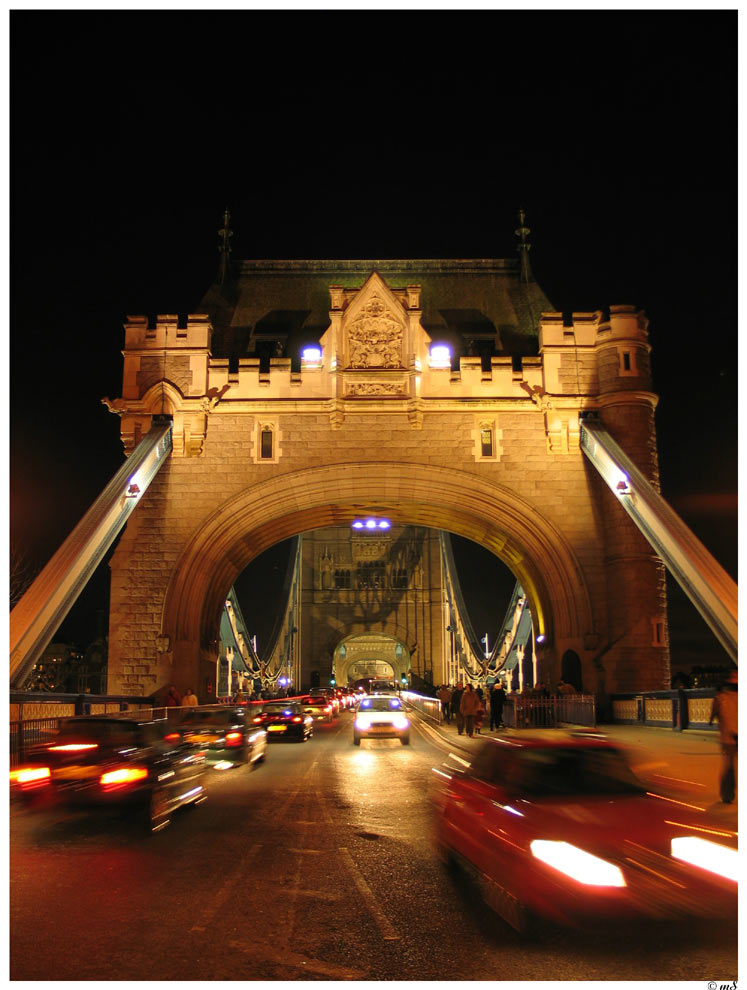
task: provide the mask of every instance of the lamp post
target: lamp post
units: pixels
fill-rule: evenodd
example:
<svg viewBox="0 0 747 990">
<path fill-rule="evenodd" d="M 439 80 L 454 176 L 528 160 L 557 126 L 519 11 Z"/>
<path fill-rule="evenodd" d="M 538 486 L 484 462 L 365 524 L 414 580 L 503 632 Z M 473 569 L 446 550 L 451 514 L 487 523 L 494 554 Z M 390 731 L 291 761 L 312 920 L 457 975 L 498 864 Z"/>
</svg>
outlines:
<svg viewBox="0 0 747 990">
<path fill-rule="evenodd" d="M 454 628 L 450 623 L 447 628 L 447 630 L 450 634 L 450 648 L 449 671 L 448 683 L 452 683 L 456 684 L 456 676 L 454 654 Z"/>
</svg>

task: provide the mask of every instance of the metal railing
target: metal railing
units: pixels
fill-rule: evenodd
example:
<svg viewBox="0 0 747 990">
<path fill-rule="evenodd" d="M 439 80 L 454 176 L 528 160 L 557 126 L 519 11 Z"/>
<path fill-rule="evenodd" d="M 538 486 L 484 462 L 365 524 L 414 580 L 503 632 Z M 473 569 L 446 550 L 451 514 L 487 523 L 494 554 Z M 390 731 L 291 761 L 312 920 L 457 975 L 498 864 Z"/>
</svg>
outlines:
<svg viewBox="0 0 747 990">
<path fill-rule="evenodd" d="M 73 716 L 89 716 L 122 714 L 123 718 L 141 711 L 146 718 L 155 717 L 156 709 L 151 708 L 152 700 L 144 697 L 21 692 L 11 692 L 9 698 L 11 706 L 17 706 L 17 717 L 9 721 L 9 755 L 11 768 L 19 764 L 30 747 L 48 738 L 58 727 L 61 720 Z M 37 717 L 23 718 L 24 707 L 28 709 L 45 709 L 44 714 Z M 52 714 L 56 708 L 59 714 Z"/>
<path fill-rule="evenodd" d="M 421 695 L 414 692 L 402 691 L 401 696 L 405 701 L 409 705 L 434 722 L 440 725 L 443 720 L 441 710 L 441 703 L 438 699 Z"/>
<path fill-rule="evenodd" d="M 503 714 L 504 724 L 508 727 L 519 729 L 528 728 L 556 728 L 564 724 L 580 725 L 592 727 L 596 726 L 596 698 L 592 695 L 560 695 L 547 698 L 517 695 L 508 695 L 504 703 Z"/>
</svg>

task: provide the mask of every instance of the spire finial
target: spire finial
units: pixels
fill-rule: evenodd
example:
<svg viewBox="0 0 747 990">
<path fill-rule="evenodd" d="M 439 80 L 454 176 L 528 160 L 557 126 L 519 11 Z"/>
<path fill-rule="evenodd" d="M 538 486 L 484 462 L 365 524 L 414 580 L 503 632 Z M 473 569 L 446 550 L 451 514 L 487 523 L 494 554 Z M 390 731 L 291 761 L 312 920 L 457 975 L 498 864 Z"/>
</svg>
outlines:
<svg viewBox="0 0 747 990">
<path fill-rule="evenodd" d="M 515 235 L 520 238 L 520 244 L 516 247 L 520 254 L 520 280 L 526 283 L 533 281 L 533 277 L 528 256 L 531 246 L 527 241 L 527 237 L 531 232 L 529 228 L 525 226 L 525 222 L 526 214 L 523 208 L 519 208 L 518 214 L 520 226 L 515 231 Z"/>
<path fill-rule="evenodd" d="M 229 257 L 231 252 L 230 239 L 233 235 L 233 231 L 229 228 L 230 218 L 230 214 L 227 207 L 224 212 L 223 221 L 224 226 L 218 233 L 221 239 L 221 242 L 218 249 L 221 255 L 220 274 L 219 278 L 220 284 L 224 284 L 227 274 Z"/>
</svg>

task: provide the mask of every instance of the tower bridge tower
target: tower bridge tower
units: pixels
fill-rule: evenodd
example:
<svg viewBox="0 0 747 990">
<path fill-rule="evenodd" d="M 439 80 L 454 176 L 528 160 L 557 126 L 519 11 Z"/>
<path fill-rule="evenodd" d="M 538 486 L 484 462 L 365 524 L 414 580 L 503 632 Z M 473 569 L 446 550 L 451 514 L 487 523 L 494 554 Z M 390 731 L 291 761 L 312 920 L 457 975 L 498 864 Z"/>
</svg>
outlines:
<svg viewBox="0 0 747 990">
<path fill-rule="evenodd" d="M 501 558 L 523 587 L 537 640 L 536 667 L 542 680 L 558 679 L 564 666 L 580 669 L 584 687 L 599 694 L 669 686 L 664 566 L 585 458 L 580 446 L 579 414 L 592 412 L 650 482 L 659 485 L 647 319 L 630 305 L 566 316 L 555 311 L 533 278 L 526 256 L 526 229 L 522 221 L 522 259 L 318 260 L 227 261 L 194 316 L 130 317 L 125 327 L 123 396 L 105 403 L 120 417 L 122 441 L 128 454 L 158 416 L 171 417 L 173 451 L 141 499 L 113 555 L 109 647 L 109 691 L 144 696 L 175 680 L 195 685 L 201 702 L 214 678 L 220 618 L 228 591 L 249 561 L 274 544 L 298 534 L 319 552 L 319 586 L 305 586 L 323 620 L 318 631 L 299 626 L 309 677 L 317 660 L 319 677 L 360 649 L 342 619 L 345 572 L 372 583 L 366 592 L 375 608 L 378 558 L 350 534 L 355 517 L 384 516 L 392 522 L 392 535 L 421 530 L 447 530 L 477 542 Z M 409 650 L 412 669 L 426 672 L 444 644 L 414 642 L 407 623 L 382 618 L 374 632 L 389 635 Z M 314 532 L 337 526 L 340 540 L 317 547 Z M 357 635 L 369 634 L 361 617 L 350 616 Z M 416 610 L 417 585 L 401 606 Z M 431 555 L 423 543 L 424 581 Z"/>
</svg>

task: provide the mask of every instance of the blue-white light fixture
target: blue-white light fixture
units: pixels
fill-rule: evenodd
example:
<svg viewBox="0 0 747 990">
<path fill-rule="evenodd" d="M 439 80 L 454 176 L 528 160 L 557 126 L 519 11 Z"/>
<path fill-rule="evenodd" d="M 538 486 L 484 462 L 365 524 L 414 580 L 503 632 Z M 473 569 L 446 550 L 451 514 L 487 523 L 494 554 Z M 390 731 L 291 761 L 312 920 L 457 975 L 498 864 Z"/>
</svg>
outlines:
<svg viewBox="0 0 747 990">
<path fill-rule="evenodd" d="M 435 344 L 430 347 L 429 356 L 429 364 L 430 368 L 450 368 L 451 364 L 451 350 L 446 344 Z"/>
</svg>

